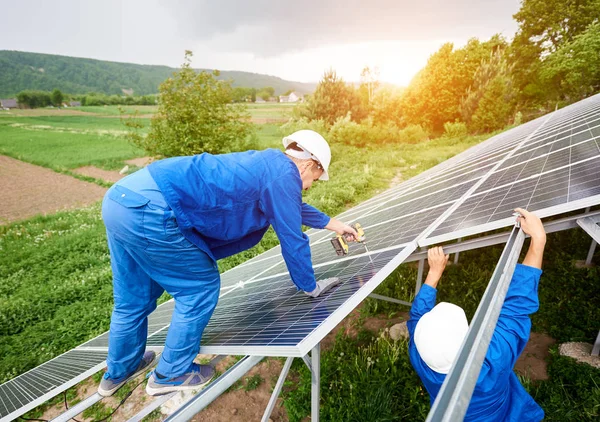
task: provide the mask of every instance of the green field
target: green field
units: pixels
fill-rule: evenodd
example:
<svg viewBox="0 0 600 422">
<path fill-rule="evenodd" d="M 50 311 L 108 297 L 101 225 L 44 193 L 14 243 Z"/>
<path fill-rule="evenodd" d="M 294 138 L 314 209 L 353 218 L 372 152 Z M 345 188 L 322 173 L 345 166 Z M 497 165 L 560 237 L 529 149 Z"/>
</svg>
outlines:
<svg viewBox="0 0 600 422">
<path fill-rule="evenodd" d="M 99 122 L 90 122 L 90 118 L 85 118 L 86 122 L 75 118 L 62 118 L 60 122 L 50 122 L 36 118 L 10 119 L 0 118 L 0 153 L 31 163 L 61 171 L 88 165 L 94 165 L 101 168 L 112 170 L 122 168 L 124 160 L 142 156 L 144 152 L 131 145 L 122 137 L 123 131 L 122 127 L 116 129 L 115 122 L 108 121 L 106 128 L 102 128 Z"/>
<path fill-rule="evenodd" d="M 0 227 L 0 384 L 108 330 L 112 303 L 111 272 L 103 225 L 98 204 L 87 208 L 28 220 Z M 322 357 L 322 397 L 321 416 L 325 420 L 423 420 L 428 410 L 428 398 L 409 364 L 405 341 L 393 342 L 379 340 L 375 333 L 361 330 L 357 338 L 339 336 L 332 350 L 324 350 Z M 454 139 L 440 138 L 417 144 L 390 144 L 361 148 L 334 144 L 330 182 L 318 182 L 305 195 L 305 200 L 329 214 L 335 215 L 387 188 L 394 177 L 409 178 L 484 140 L 487 136 Z M 133 148 L 118 133 L 117 119 L 89 116 L 26 117 L 2 116 L 0 120 L 0 152 L 54 169 L 69 169 L 88 164 L 114 169 L 125 159 L 144 155 L 143 151 Z M 548 333 L 561 342 L 571 340 L 593 342 L 600 322 L 600 273 L 597 268 L 575 269 L 572 261 L 585 258 L 590 239 L 580 229 L 549 236 L 547 260 L 540 288 L 540 311 L 533 317 L 534 331 Z M 600 407 L 600 372 L 558 356 L 554 349 L 549 368 L 552 379 L 533 383 L 524 377 L 524 384 L 546 411 L 548 420 L 595 420 Z M 477 305 L 501 251 L 500 246 L 461 254 L 459 265 L 449 267 L 440 287 L 440 299 L 463 305 L 470 317 Z M 293 369 L 294 379 L 301 381 L 285 388 L 285 405 L 291 421 L 303 420 L 310 410 L 310 375 L 299 362 Z M 402 266 L 383 283 L 377 292 L 410 301 L 416 268 L 408 264 Z M 275 245 L 278 241 L 271 230 L 257 247 L 218 263 L 222 272 Z M 281 135 L 277 125 L 257 126 L 257 148 L 281 147 Z M 391 316 L 408 308 L 368 299 L 360 312 L 363 318 L 377 314 Z M 260 105 L 256 112 L 273 113 Z"/>
</svg>

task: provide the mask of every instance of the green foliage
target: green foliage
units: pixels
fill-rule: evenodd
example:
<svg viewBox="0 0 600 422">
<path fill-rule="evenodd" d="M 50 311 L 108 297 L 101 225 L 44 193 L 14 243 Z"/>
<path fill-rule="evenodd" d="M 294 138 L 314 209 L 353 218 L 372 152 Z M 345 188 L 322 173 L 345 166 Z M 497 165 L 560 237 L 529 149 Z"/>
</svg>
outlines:
<svg viewBox="0 0 600 422">
<path fill-rule="evenodd" d="M 290 119 L 288 122 L 281 126 L 280 130 L 283 136 L 287 136 L 296 131 L 305 129 L 309 129 L 317 132 L 326 138 L 327 138 L 329 131 L 328 126 L 324 120 L 310 120 L 304 117 L 297 119 Z"/>
<path fill-rule="evenodd" d="M 144 152 L 129 144 L 122 136 L 124 135 L 118 119 L 73 116 L 55 117 L 20 118 L 17 119 L 0 118 L 0 153 L 28 162 L 61 171 L 87 165 L 91 165 L 114 170 L 122 169 L 124 160 L 142 156 Z"/>
<path fill-rule="evenodd" d="M 31 89 L 48 91 L 58 87 L 63 93 L 76 94 L 84 94 L 90 92 L 96 92 L 108 95 L 123 95 L 124 90 L 132 90 L 135 95 L 157 94 L 160 83 L 169 77 L 175 69 L 165 66 L 131 64 L 45 54 L 1 50 L 0 55 L 0 98 L 8 98 L 21 91 Z M 304 93 L 314 91 L 315 84 L 287 81 L 273 76 L 247 72 L 233 71 L 222 71 L 218 79 L 233 82 L 231 86 L 257 88 L 271 86 L 278 93 L 284 92 L 291 86 Z"/>
<path fill-rule="evenodd" d="M 505 39 L 497 35 L 484 43 L 476 39 L 471 39 L 464 48 L 455 50 L 452 43 L 444 44 L 437 52 L 430 57 L 426 65 L 411 82 L 402 99 L 403 112 L 406 123 L 419 125 L 432 128 L 436 132 L 441 132 L 444 122 L 453 121 L 460 117 L 459 109 L 460 99 L 466 94 L 468 89 L 473 83 L 475 72 L 484 58 L 489 57 L 490 53 L 506 45 Z"/>
<path fill-rule="evenodd" d="M 475 73 L 473 84 L 461 100 L 459 107 L 462 119 L 473 132 L 483 133 L 503 128 L 507 125 L 514 112 L 515 102 L 515 95 L 511 77 L 511 69 L 508 65 L 502 48 L 491 53 L 489 58 L 481 62 Z"/>
<path fill-rule="evenodd" d="M 51 94 L 51 98 L 52 104 L 57 107 L 61 107 L 63 102 L 63 96 L 62 92 L 58 89 L 54 89 Z"/>
<path fill-rule="evenodd" d="M 49 217 L 37 217 L 26 222 L 0 227 L 0 326 L 4 332 L 0 336 L 0 384 L 50 359 L 105 331 L 108 327 L 112 306 L 112 285 L 108 251 L 105 238 L 105 229 L 101 219 L 99 205 L 75 211 L 58 213 Z M 18 303 L 22 304 L 22 308 L 14 307 Z"/>
<path fill-rule="evenodd" d="M 402 96 L 404 92 L 404 89 L 383 88 L 375 91 L 371 105 L 370 117 L 372 118 L 375 125 L 390 123 L 394 123 L 398 126 L 404 126 L 404 122 L 402 112 Z"/>
<path fill-rule="evenodd" d="M 393 342 L 381 337 L 374 338 L 372 334 L 363 333 L 358 340 L 339 334 L 332 349 L 321 354 L 321 391 L 320 418 L 325 421 L 381 421 L 404 420 L 425 420 L 429 407 L 429 398 L 409 362 L 407 341 Z M 291 368 L 299 379 L 295 384 L 287 383 L 287 388 L 284 392 L 284 405 L 291 422 L 298 422 L 310 414 L 310 398 L 311 374 L 304 365 L 297 364 Z"/>
<path fill-rule="evenodd" d="M 20 107 L 35 108 L 42 107 L 46 107 L 52 104 L 52 100 L 49 92 L 30 90 L 19 92 L 16 97 L 18 103 Z"/>
<path fill-rule="evenodd" d="M 314 93 L 307 103 L 305 107 L 300 108 L 303 116 L 310 120 L 321 120 L 330 125 L 334 124 L 337 119 L 345 116 L 349 113 L 353 121 L 359 121 L 366 117 L 366 111 L 362 104 L 361 99 L 355 88 L 345 83 L 342 78 L 338 77 L 335 71 L 331 69 L 325 72 Z"/>
<path fill-rule="evenodd" d="M 545 104 L 548 94 L 547 85 L 541 81 L 539 73 L 542 65 L 542 59 L 558 50 L 564 45 L 570 43 L 600 16 L 600 0 L 594 0 L 533 0 L 523 0 L 520 10 L 513 16 L 520 26 L 510 46 L 510 63 L 513 67 L 512 75 L 515 83 L 516 91 L 519 95 L 519 102 L 524 106 L 533 107 Z M 551 96 L 557 95 L 551 91 Z"/>
<path fill-rule="evenodd" d="M 467 135 L 467 125 L 463 122 L 457 121 L 453 123 L 449 122 L 444 123 L 444 135 L 448 137 L 457 137 L 455 138 L 463 137 Z"/>
<path fill-rule="evenodd" d="M 149 132 L 146 137 L 138 132 L 139 122 L 134 119 L 126 123 L 132 129 L 128 134 L 128 139 L 135 145 L 147 151 L 150 155 L 166 157 L 199 154 L 205 152 L 216 154 L 237 151 L 245 149 L 246 138 L 252 133 L 252 124 L 246 121 L 250 118 L 244 104 L 231 104 L 232 98 L 231 82 L 217 81 L 218 72 L 197 72 L 190 67 L 192 53 L 188 51 L 185 56 L 185 62 L 180 70 L 160 85 L 160 96 L 158 112 L 152 118 Z"/>
<path fill-rule="evenodd" d="M 550 86 L 554 99 L 573 101 L 577 101 L 600 90 L 600 23 L 591 24 L 584 32 L 577 35 L 569 42 L 563 44 L 543 61 L 540 71 L 540 79 L 544 86 Z"/>
<path fill-rule="evenodd" d="M 244 390 L 247 391 L 251 391 L 257 389 L 263 382 L 264 381 L 260 374 L 256 374 L 250 377 L 246 377 L 245 379 L 246 385 L 245 383 Z"/>
<path fill-rule="evenodd" d="M 549 380 L 530 384 L 527 389 L 534 399 L 545 411 L 545 421 L 569 421 L 578 422 L 599 420 L 600 414 L 600 370 L 587 364 L 577 363 L 574 359 L 560 355 L 556 346 L 550 352 L 550 361 L 547 369 Z"/>
<path fill-rule="evenodd" d="M 91 92 L 81 96 L 74 96 L 75 99 L 80 99 L 82 106 L 94 106 L 117 105 L 155 105 L 157 102 L 157 96 L 155 95 L 134 96 L 112 95 L 107 95 L 100 93 Z"/>
</svg>

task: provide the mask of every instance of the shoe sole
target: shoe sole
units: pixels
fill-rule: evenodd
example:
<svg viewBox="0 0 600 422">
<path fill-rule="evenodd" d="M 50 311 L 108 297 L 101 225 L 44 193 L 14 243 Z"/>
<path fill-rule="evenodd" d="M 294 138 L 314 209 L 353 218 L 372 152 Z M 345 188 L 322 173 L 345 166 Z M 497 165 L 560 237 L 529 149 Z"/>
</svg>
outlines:
<svg viewBox="0 0 600 422">
<path fill-rule="evenodd" d="M 146 372 L 157 364 L 160 356 L 160 354 L 156 354 L 152 362 L 132 375 L 112 389 L 107 390 L 102 389 L 100 385 L 97 391 L 100 395 L 104 397 L 108 397 L 112 396 L 115 392 L 128 382 L 133 379 Z"/>
<path fill-rule="evenodd" d="M 208 384 L 213 380 L 214 376 L 202 384 L 192 385 L 182 385 L 178 386 L 172 385 L 165 385 L 158 388 L 152 387 L 149 382 L 146 387 L 146 393 L 152 396 L 156 396 L 168 394 L 173 392 L 186 391 L 200 391 Z"/>
</svg>

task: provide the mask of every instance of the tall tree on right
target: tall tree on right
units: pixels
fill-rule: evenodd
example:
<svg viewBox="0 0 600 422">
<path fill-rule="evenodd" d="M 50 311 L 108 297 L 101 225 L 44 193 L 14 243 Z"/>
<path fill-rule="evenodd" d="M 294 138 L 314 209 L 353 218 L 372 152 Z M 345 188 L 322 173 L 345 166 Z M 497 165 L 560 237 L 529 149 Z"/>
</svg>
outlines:
<svg viewBox="0 0 600 422">
<path fill-rule="evenodd" d="M 576 36 L 584 32 L 589 25 L 597 21 L 600 16 L 600 0 L 523 0 L 521 8 L 513 17 L 519 24 L 519 28 L 511 45 L 509 54 L 510 62 L 513 66 L 513 79 L 520 95 L 520 102 L 532 105 L 544 103 L 546 90 L 539 79 L 540 69 L 545 58 L 555 52 L 562 46 L 573 41 Z"/>
</svg>

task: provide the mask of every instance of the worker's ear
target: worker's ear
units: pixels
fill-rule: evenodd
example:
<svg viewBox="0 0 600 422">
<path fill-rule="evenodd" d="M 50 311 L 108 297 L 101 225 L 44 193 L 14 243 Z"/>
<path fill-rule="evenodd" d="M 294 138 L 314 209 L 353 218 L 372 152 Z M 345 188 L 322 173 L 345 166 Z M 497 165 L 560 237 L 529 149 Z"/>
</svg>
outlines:
<svg viewBox="0 0 600 422">
<path fill-rule="evenodd" d="M 300 173 L 303 174 L 311 169 L 313 163 L 311 160 L 307 160 L 307 161 L 302 162 L 299 167 L 300 169 Z"/>
</svg>

